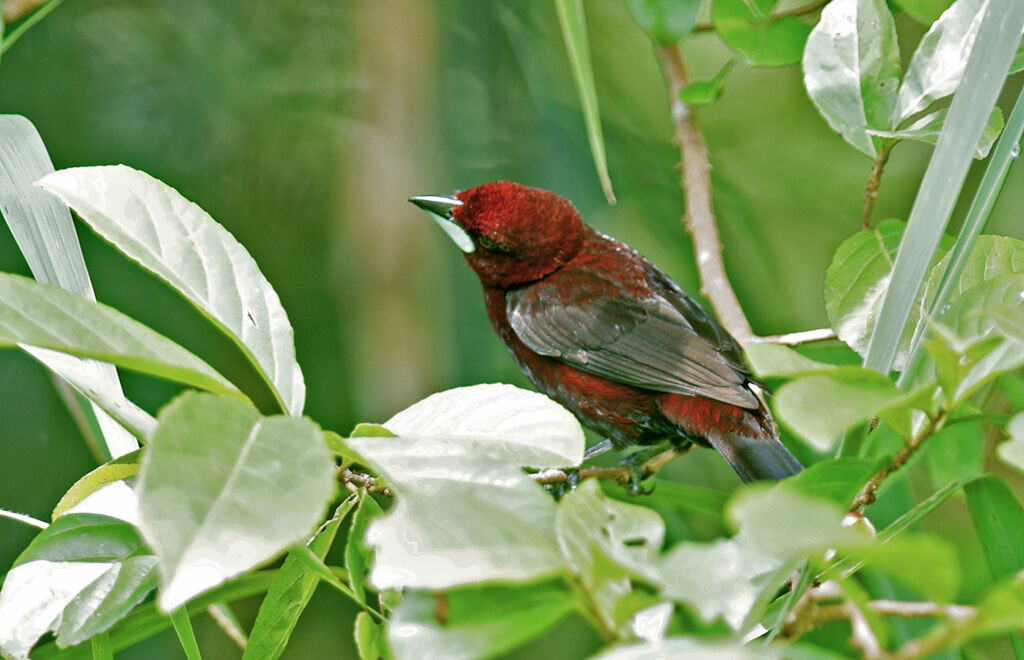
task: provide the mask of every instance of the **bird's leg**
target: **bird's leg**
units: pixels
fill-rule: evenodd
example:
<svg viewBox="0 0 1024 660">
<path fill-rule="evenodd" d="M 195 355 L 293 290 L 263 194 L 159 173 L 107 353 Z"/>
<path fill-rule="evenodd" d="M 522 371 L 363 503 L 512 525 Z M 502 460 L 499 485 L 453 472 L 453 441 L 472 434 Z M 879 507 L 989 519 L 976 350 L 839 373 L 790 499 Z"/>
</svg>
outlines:
<svg viewBox="0 0 1024 660">
<path fill-rule="evenodd" d="M 607 438 L 586 449 L 582 462 L 587 462 L 600 455 L 614 449 L 611 439 Z"/>
<path fill-rule="evenodd" d="M 672 448 L 672 443 L 660 443 L 632 453 L 621 461 L 620 465 L 628 469 L 630 475 L 627 490 L 632 495 L 650 495 L 653 491 L 653 487 L 649 490 L 644 490 L 642 486 L 644 465 L 652 458 Z"/>
</svg>

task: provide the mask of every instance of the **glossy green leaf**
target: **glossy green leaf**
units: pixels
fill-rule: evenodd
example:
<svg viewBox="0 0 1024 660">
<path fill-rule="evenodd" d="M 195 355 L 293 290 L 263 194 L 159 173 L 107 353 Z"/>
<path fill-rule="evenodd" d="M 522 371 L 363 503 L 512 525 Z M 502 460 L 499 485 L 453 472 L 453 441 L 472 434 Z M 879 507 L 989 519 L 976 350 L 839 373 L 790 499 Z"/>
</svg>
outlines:
<svg viewBox="0 0 1024 660">
<path fill-rule="evenodd" d="M 848 506 L 864 484 L 875 471 L 876 462 L 865 458 L 845 457 L 844 458 L 828 459 L 810 466 L 800 473 L 784 481 L 787 487 L 809 496 L 831 502 L 842 507 Z"/>
<path fill-rule="evenodd" d="M 114 309 L 60 288 L 15 275 L 0 272 L 0 346 L 24 344 L 107 362 L 136 371 L 219 393 L 227 393 L 243 397 L 234 386 L 207 364 L 177 344 Z"/>
<path fill-rule="evenodd" d="M 663 46 L 675 43 L 691 32 L 695 26 L 701 3 L 700 0 L 629 0 L 628 5 L 635 19 L 651 36 L 658 44 Z"/>
<path fill-rule="evenodd" d="M 681 89 L 678 97 L 685 103 L 692 106 L 703 106 L 713 104 L 721 95 L 724 81 L 735 64 L 735 60 L 729 60 L 712 79 L 692 81 Z"/>
<path fill-rule="evenodd" d="M 277 295 L 244 247 L 208 214 L 167 185 L 142 172 L 123 166 L 73 168 L 51 173 L 37 183 L 72 207 L 95 231 L 136 262 L 170 284 L 237 344 L 275 393 L 283 410 L 295 415 L 301 414 L 305 396 L 305 384 L 295 357 L 292 328 Z"/>
<path fill-rule="evenodd" d="M 1024 568 L 1024 509 L 1005 481 L 998 476 L 989 474 L 970 481 L 964 487 L 968 507 L 988 566 L 994 579 L 998 579 L 1017 572 Z"/>
<path fill-rule="evenodd" d="M 825 376 L 810 376 L 789 382 L 779 390 L 774 398 L 777 417 L 819 451 L 829 451 L 847 428 L 859 422 L 867 420 L 900 401 L 904 395 L 892 384 L 864 376 L 858 379 L 836 379 Z"/>
<path fill-rule="evenodd" d="M 352 437 L 347 442 L 396 490 L 397 502 L 387 514 L 371 522 L 365 541 L 376 553 L 370 580 L 378 590 L 401 587 L 440 589 L 492 579 L 511 581 L 532 579 L 559 571 L 565 564 L 555 541 L 555 503 L 519 466 L 552 467 L 578 463 L 582 456 L 584 441 L 581 427 L 572 415 L 543 395 L 505 385 L 483 385 L 435 394 L 393 417 L 384 426 L 401 437 Z"/>
<path fill-rule="evenodd" d="M 70 618 L 59 643 L 67 644 L 69 639 L 82 639 L 83 629 L 99 632 L 108 628 L 149 592 L 144 580 L 117 580 L 121 573 L 139 575 L 133 569 L 145 568 L 145 561 L 134 562 L 126 570 L 123 564 L 128 558 L 145 556 L 146 550 L 134 527 L 123 521 L 95 514 L 68 514 L 58 519 L 39 534 L 17 559 L 5 579 L 0 595 L 0 653 L 22 660 L 44 632 L 61 630 L 63 616 Z M 88 595 L 84 600 L 77 597 L 84 593 Z"/>
<path fill-rule="evenodd" d="M 156 557 L 146 554 L 127 558 L 114 564 L 93 582 L 77 594 L 65 608 L 56 631 L 58 646 L 73 646 L 109 629 L 115 623 L 123 618 L 155 588 L 157 583 Z"/>
<path fill-rule="evenodd" d="M 997 451 L 999 456 L 1003 461 L 1019 470 L 1024 471 L 1024 413 L 1018 413 L 1010 422 L 1007 427 L 1007 432 L 1010 438 L 998 446 Z"/>
<path fill-rule="evenodd" d="M 891 139 L 908 139 L 935 145 L 949 109 L 942 108 L 917 119 L 903 128 L 896 130 L 877 130 L 869 129 L 868 133 L 873 136 Z M 977 159 L 983 159 L 987 157 L 993 145 L 1003 129 L 1004 121 L 1001 109 L 996 106 L 984 128 L 974 156 Z"/>
<path fill-rule="evenodd" d="M 345 547 L 345 565 L 349 573 L 349 585 L 359 601 L 365 604 L 367 602 L 364 583 L 366 578 L 372 554 L 364 545 L 363 540 L 370 522 L 384 512 L 370 494 L 364 494 L 361 499 L 354 515 Z"/>
<path fill-rule="evenodd" d="M 774 19 L 768 17 L 764 7 L 749 4 L 744 0 L 715 0 L 712 6 L 712 21 L 718 34 L 726 44 L 743 55 L 753 66 L 786 66 L 799 62 L 810 31 L 810 27 L 793 17 Z M 760 10 L 755 13 L 751 8 Z"/>
<path fill-rule="evenodd" d="M 360 660 L 390 660 L 392 656 L 387 643 L 386 630 L 384 625 L 373 620 L 371 616 L 365 612 L 359 612 L 356 617 L 354 628 L 354 636 L 358 655 Z"/>
<path fill-rule="evenodd" d="M 93 290 L 70 214 L 65 206 L 33 185 L 36 179 L 54 171 L 45 147 L 35 127 L 24 117 L 0 114 L 0 209 L 20 250 L 37 281 L 58 286 L 94 300 Z M 135 433 L 142 436 L 153 424 L 152 418 L 125 399 L 115 368 L 111 365 L 76 358 L 42 349 L 26 348 L 27 352 L 89 398 L 95 404 L 85 414 L 94 415 L 111 456 L 115 457 L 134 451 L 139 445 L 134 437 L 106 413 L 104 409 L 126 411 L 120 419 L 124 424 L 130 420 Z M 94 402 L 103 402 L 103 408 Z"/>
<path fill-rule="evenodd" d="M 190 614 L 184 606 L 170 613 L 170 620 L 184 652 L 187 660 L 201 660 L 201 655 L 191 622 Z"/>
<path fill-rule="evenodd" d="M 763 379 L 804 375 L 819 371 L 836 369 L 835 365 L 816 361 L 803 355 L 787 346 L 765 342 L 756 342 L 746 345 L 745 352 L 749 363 L 757 377 Z"/>
<path fill-rule="evenodd" d="M 876 144 L 869 133 L 870 129 L 886 129 L 895 103 L 900 74 L 899 48 L 893 18 L 884 0 L 833 0 L 824 9 L 819 22 L 811 32 L 803 56 L 804 84 L 812 101 L 832 128 L 858 150 L 873 158 L 876 154 Z"/>
<path fill-rule="evenodd" d="M 90 495 L 109 484 L 136 476 L 138 472 L 141 451 L 137 450 L 99 466 L 81 478 L 71 486 L 55 507 L 51 515 L 51 519 L 55 520 L 67 510 L 81 502 Z"/>
<path fill-rule="evenodd" d="M 299 559 L 289 554 L 268 590 L 259 610 L 242 659 L 274 660 L 279 657 L 287 645 L 293 630 L 320 581 L 318 577 L 307 570 Z M 339 505 L 332 516 L 322 525 L 308 542 L 309 549 L 322 560 L 332 545 L 341 524 L 358 500 L 358 495 L 352 494 Z"/>
<path fill-rule="evenodd" d="M 592 658 L 592 660 L 654 660 L 666 658 L 690 658 L 702 660 L 776 660 L 780 657 L 778 649 L 762 646 L 756 647 L 752 644 L 744 645 L 736 641 L 725 639 L 710 639 L 703 637 L 668 637 L 658 640 L 617 646 Z"/>
<path fill-rule="evenodd" d="M 496 585 L 475 586 L 433 594 L 416 591 L 407 594 L 392 615 L 387 632 L 391 648 L 397 658 L 424 658 L 437 657 L 455 660 L 499 656 L 544 632 L 577 607 L 574 596 L 562 582 L 554 581 L 515 585 Z"/>
<path fill-rule="evenodd" d="M 263 418 L 254 407 L 238 400 L 206 394 L 184 393 L 161 411 L 157 428 L 143 458 L 139 476 L 140 528 L 160 562 L 160 608 L 171 612 L 196 595 L 271 558 L 304 537 L 314 528 L 335 488 L 334 463 L 315 424 L 305 419 L 277 416 Z"/>
<path fill-rule="evenodd" d="M 921 111 L 925 110 L 937 100 L 954 92 L 963 76 L 967 62 L 966 54 L 970 52 L 980 27 L 985 0 L 958 0 L 935 21 L 920 42 L 912 57 L 900 88 L 890 124 L 891 128 L 900 128 L 904 121 Z"/>
<path fill-rule="evenodd" d="M 585 18 L 582 0 L 554 0 L 573 75 L 581 105 L 591 151 L 602 189 L 608 202 L 614 204 L 615 199 L 608 171 L 595 82 L 591 63 Z"/>
</svg>

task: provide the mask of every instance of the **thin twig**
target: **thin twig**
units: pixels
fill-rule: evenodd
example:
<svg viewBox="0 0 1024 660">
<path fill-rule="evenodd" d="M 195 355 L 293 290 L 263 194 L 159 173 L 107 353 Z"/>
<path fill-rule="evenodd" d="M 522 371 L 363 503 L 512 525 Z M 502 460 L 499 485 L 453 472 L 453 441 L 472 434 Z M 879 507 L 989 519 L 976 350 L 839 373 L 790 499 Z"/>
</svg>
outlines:
<svg viewBox="0 0 1024 660">
<path fill-rule="evenodd" d="M 771 16 L 771 20 L 777 20 L 788 17 L 797 17 L 812 13 L 826 5 L 831 0 L 817 0 L 806 5 L 777 13 Z M 716 29 L 714 23 L 699 23 L 694 28 L 693 32 L 710 32 Z"/>
<path fill-rule="evenodd" d="M 582 480 L 592 478 L 603 480 L 614 480 L 623 485 L 628 484 L 633 475 L 629 467 L 617 466 L 619 467 L 605 467 L 585 468 L 578 471 L 578 478 Z M 646 478 L 655 474 L 670 461 L 692 449 L 692 445 L 682 449 L 672 449 L 661 453 L 646 461 L 640 468 L 639 473 L 642 478 Z M 568 471 L 561 469 L 547 469 L 530 475 L 537 483 L 544 484 L 562 483 L 568 481 L 572 471 Z"/>
<path fill-rule="evenodd" d="M 690 82 L 679 44 L 660 47 L 658 53 L 669 93 L 671 112 L 674 129 L 674 141 L 680 149 L 682 175 L 681 180 L 685 199 L 686 213 L 684 224 L 693 241 L 702 293 L 706 296 L 723 326 L 740 344 L 745 346 L 756 341 L 768 341 L 792 345 L 835 338 L 834 334 L 829 328 L 761 338 L 754 334 L 731 285 L 725 270 L 721 242 L 713 207 L 710 163 L 706 144 L 696 116 L 691 108 L 680 99 L 679 92 Z"/>
<path fill-rule="evenodd" d="M 378 478 L 348 469 L 344 469 L 338 472 L 338 481 L 355 488 L 365 488 L 368 493 L 377 493 L 386 497 L 392 497 L 394 493 L 390 487 L 378 482 Z"/>
<path fill-rule="evenodd" d="M 248 640 L 244 632 L 239 628 L 230 612 L 226 610 L 224 605 L 216 603 L 211 605 L 207 608 L 207 612 L 226 636 L 234 642 L 243 651 L 247 648 Z"/>
<path fill-rule="evenodd" d="M 907 442 L 893 457 L 889 463 L 870 478 L 851 502 L 850 510 L 855 511 L 874 503 L 876 492 L 884 480 L 903 466 L 928 438 L 942 428 L 947 414 L 941 409 L 939 412 L 916 437 Z"/>
<path fill-rule="evenodd" d="M 879 149 L 872 168 L 870 177 L 863 196 L 864 208 L 862 218 L 861 229 L 864 230 L 870 229 L 872 216 L 879 189 L 882 174 L 889 157 L 892 146 L 890 143 L 884 143 Z"/>
</svg>

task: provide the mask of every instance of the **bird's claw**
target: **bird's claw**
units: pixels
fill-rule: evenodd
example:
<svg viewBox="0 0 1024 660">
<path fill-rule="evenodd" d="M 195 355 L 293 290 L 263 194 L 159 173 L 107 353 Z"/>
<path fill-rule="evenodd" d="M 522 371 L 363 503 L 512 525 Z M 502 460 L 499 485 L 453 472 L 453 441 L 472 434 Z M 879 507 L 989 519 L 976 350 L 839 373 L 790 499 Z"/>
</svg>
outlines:
<svg viewBox="0 0 1024 660">
<path fill-rule="evenodd" d="M 653 485 L 648 489 L 644 489 L 643 484 L 644 476 L 644 465 L 650 457 L 647 451 L 639 451 L 627 457 L 621 461 L 620 465 L 628 470 L 629 474 L 628 480 L 625 484 L 628 493 L 632 496 L 649 495 L 653 493 L 654 489 Z"/>
<path fill-rule="evenodd" d="M 577 487 L 579 483 L 579 468 L 567 468 L 563 470 L 566 475 L 566 479 L 562 481 L 544 484 L 544 488 L 553 495 L 556 501 L 558 501 L 567 494 L 573 492 Z"/>
</svg>

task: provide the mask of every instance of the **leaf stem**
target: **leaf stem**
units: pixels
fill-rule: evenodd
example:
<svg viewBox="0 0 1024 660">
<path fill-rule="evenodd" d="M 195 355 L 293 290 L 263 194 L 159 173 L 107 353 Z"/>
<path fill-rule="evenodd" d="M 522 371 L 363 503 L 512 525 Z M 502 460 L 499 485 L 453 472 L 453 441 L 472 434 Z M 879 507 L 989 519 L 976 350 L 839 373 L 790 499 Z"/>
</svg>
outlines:
<svg viewBox="0 0 1024 660">
<path fill-rule="evenodd" d="M 579 480 L 591 478 L 602 480 L 615 480 L 621 485 L 627 485 L 632 477 L 632 473 L 629 467 L 618 466 L 616 467 L 597 467 L 581 469 L 577 473 Z M 639 472 L 642 478 L 652 476 L 673 459 L 691 450 L 695 446 L 691 445 L 682 449 L 670 449 L 651 458 L 641 466 Z M 561 469 L 548 469 L 529 475 L 539 484 L 552 484 L 566 482 L 573 471 Z"/>
<path fill-rule="evenodd" d="M 861 225 L 861 230 L 866 230 L 870 229 L 872 216 L 874 209 L 883 172 L 888 160 L 892 147 L 894 143 L 885 141 L 879 149 L 872 168 L 870 177 L 863 196 L 864 207 Z"/>
</svg>

